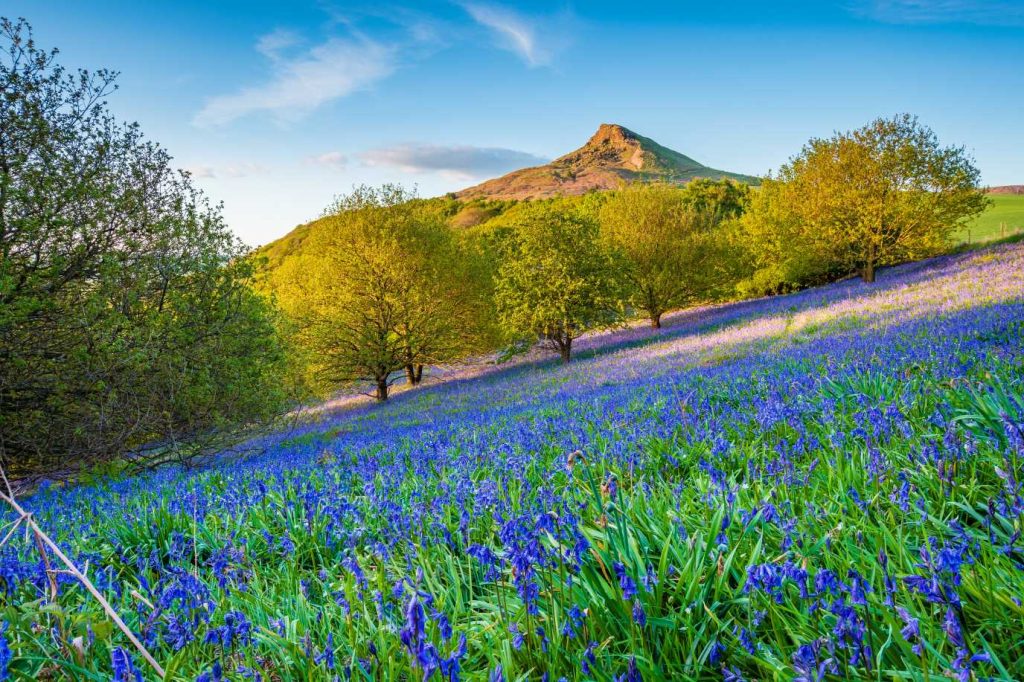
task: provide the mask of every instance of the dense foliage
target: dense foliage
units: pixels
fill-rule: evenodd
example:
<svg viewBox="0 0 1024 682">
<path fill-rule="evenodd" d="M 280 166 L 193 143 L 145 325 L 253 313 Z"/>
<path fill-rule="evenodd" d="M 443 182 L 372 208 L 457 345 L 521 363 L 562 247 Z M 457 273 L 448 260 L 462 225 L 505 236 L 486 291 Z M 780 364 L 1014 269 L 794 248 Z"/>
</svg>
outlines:
<svg viewBox="0 0 1024 682">
<path fill-rule="evenodd" d="M 873 286 L 851 281 L 793 295 L 673 315 L 659 333 L 641 327 L 580 341 L 578 360 L 570 365 L 521 365 L 474 380 L 432 387 L 264 441 L 266 455 L 193 473 L 169 468 L 144 476 L 81 487 L 43 490 L 26 502 L 119 609 L 175 679 L 519 679 L 611 680 L 702 679 L 1019 679 L 1024 675 L 1021 618 L 1024 421 L 1020 376 L 1024 375 L 1024 248 L 1016 246 L 885 270 Z M 44 603 L 45 577 L 33 548 L 9 541 L 0 552 L 3 598 L 0 658 L 15 678 L 104 680 L 130 666 L 151 675 L 82 589 L 62 574 L 58 603 Z"/>
<path fill-rule="evenodd" d="M 147 445 L 178 454 L 195 454 L 198 439 L 216 435 L 218 443 L 232 425 L 272 416 L 284 405 L 286 356 L 277 334 L 274 312 L 247 286 L 253 270 L 215 208 L 193 188 L 187 175 L 172 170 L 168 153 L 143 137 L 137 126 L 120 123 L 109 114 L 104 99 L 113 88 L 115 75 L 107 71 L 68 73 L 55 62 L 56 53 L 37 49 L 26 23 L 0 22 L 0 291 L 0 457 L 11 472 L 19 476 L 57 467 L 68 469 L 104 460 Z M 184 451 L 176 447 L 183 440 L 193 445 Z"/>
<path fill-rule="evenodd" d="M 362 187 L 338 201 L 324 220 L 324 228 L 309 237 L 309 250 L 271 271 L 269 284 L 296 327 L 295 341 L 309 352 L 313 382 L 326 392 L 350 382 L 369 381 L 375 388 L 377 400 L 385 400 L 398 372 L 404 371 L 409 384 L 419 383 L 424 365 L 438 364 L 463 357 L 481 345 L 489 323 L 485 284 L 477 275 L 474 253 L 463 245 L 432 210 L 399 186 L 388 185 L 378 189 Z"/>
<path fill-rule="evenodd" d="M 683 186 L 641 182 L 611 191 L 527 201 L 477 199 L 462 201 L 452 196 L 415 202 L 419 213 L 447 226 L 466 253 L 474 254 L 473 277 L 464 277 L 449 290 L 476 301 L 476 319 L 493 318 L 485 334 L 473 329 L 474 350 L 493 350 L 501 341 L 521 349 L 541 340 L 569 360 L 573 337 L 642 313 L 656 329 L 665 312 L 694 304 L 788 291 L 836 280 L 855 273 L 871 283 L 877 268 L 934 255 L 950 249 L 965 224 L 988 204 L 978 185 L 979 172 L 962 147 L 941 147 L 933 132 L 907 115 L 875 121 L 861 129 L 810 142 L 797 156 L 755 190 L 730 180 L 694 180 Z M 279 294 L 312 256 L 318 259 L 334 224 L 330 218 L 303 227 L 266 250 Z M 395 370 L 386 362 L 373 372 L 341 373 L 351 378 L 371 378 L 378 385 Z M 588 282 L 577 297 L 566 285 L 571 280 Z M 584 277 L 568 272 L 576 267 L 593 270 Z M 539 246 L 531 251 L 523 246 L 531 240 Z M 590 268 L 599 263 L 615 263 L 610 267 Z M 409 210 L 394 206 L 396 215 Z"/>
<path fill-rule="evenodd" d="M 626 297 L 632 307 L 648 316 L 653 327 L 660 328 L 662 315 L 669 311 L 711 299 L 716 287 L 733 284 L 724 273 L 723 266 L 731 257 L 722 234 L 722 223 L 743 213 L 749 188 L 730 181 L 695 180 L 682 189 L 668 185 L 634 185 L 615 192 L 604 203 L 600 212 L 601 229 L 611 246 L 623 255 L 623 274 L 628 283 Z"/>
<path fill-rule="evenodd" d="M 531 345 L 539 338 L 558 351 L 563 362 L 570 361 L 573 341 L 587 331 L 614 326 L 622 320 L 619 268 L 612 254 L 600 244 L 598 223 L 584 215 L 563 210 L 533 211 L 510 237 L 511 243 L 505 253 L 496 277 L 496 304 L 499 321 L 512 337 L 524 339 Z"/>
<path fill-rule="evenodd" d="M 948 248 L 955 233 L 965 222 L 982 213 L 988 202 L 979 187 L 980 173 L 963 147 L 942 147 L 934 133 L 912 116 L 903 115 L 888 119 L 878 119 L 860 129 L 825 139 L 813 139 L 775 177 L 767 180 L 745 221 L 749 234 L 747 242 L 757 264 L 759 283 L 767 288 L 796 284 L 858 272 L 867 283 L 873 281 L 877 267 L 935 255 Z"/>
</svg>

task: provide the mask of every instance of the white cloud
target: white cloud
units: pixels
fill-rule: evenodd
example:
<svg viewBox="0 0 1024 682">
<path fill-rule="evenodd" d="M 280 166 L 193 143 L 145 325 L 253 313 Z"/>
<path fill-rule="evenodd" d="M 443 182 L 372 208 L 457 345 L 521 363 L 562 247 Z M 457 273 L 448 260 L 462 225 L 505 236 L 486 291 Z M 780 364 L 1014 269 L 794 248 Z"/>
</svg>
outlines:
<svg viewBox="0 0 1024 682">
<path fill-rule="evenodd" d="M 436 172 L 458 178 L 470 178 L 506 172 L 517 168 L 545 163 L 547 159 L 526 152 L 502 148 L 478 147 L 467 145 L 422 145 L 408 144 L 369 150 L 361 154 L 360 158 L 366 165 L 390 167 L 411 173 L 429 173 Z"/>
<path fill-rule="evenodd" d="M 284 29 L 278 29 L 259 38 L 256 45 L 256 50 L 265 56 L 270 59 L 278 59 L 283 51 L 300 43 L 300 37 L 294 32 Z"/>
<path fill-rule="evenodd" d="M 348 160 L 344 154 L 338 151 L 333 151 L 308 157 L 304 161 L 306 164 L 324 166 L 340 170 L 346 167 Z"/>
<path fill-rule="evenodd" d="M 189 166 L 184 169 L 196 178 L 239 178 L 266 173 L 271 169 L 267 166 L 259 163 L 245 162 L 247 163 L 230 164 L 219 167 L 208 165 L 200 164 Z"/>
<path fill-rule="evenodd" d="M 215 178 L 216 174 L 215 170 L 212 166 L 206 165 L 193 165 L 182 169 L 190 173 L 195 178 Z"/>
<path fill-rule="evenodd" d="M 527 18 L 509 9 L 495 5 L 468 3 L 463 6 L 476 22 L 490 29 L 501 37 L 501 47 L 517 54 L 531 67 L 549 64 L 553 56 L 553 47 L 542 39 L 537 22 Z"/>
<path fill-rule="evenodd" d="M 225 177 L 234 178 L 239 178 L 254 175 L 262 174 L 267 172 L 271 169 L 264 164 L 254 163 L 243 163 L 241 164 L 231 164 L 224 167 L 222 172 Z"/>
<path fill-rule="evenodd" d="M 1017 0 L 858 0 L 849 8 L 855 13 L 881 22 L 899 24 L 969 24 L 999 26 L 1024 26 L 1024 3 Z"/>
<path fill-rule="evenodd" d="M 298 44 L 298 38 L 288 32 L 276 31 L 259 39 L 256 49 L 269 59 L 271 64 L 271 76 L 264 84 L 244 87 L 235 92 L 210 98 L 194 118 L 193 123 L 198 126 L 222 125 L 256 112 L 268 112 L 281 121 L 294 121 L 320 106 L 349 94 L 391 74 L 395 67 L 394 49 L 364 37 L 353 39 L 332 38 L 297 55 L 286 58 L 283 53 Z"/>
</svg>

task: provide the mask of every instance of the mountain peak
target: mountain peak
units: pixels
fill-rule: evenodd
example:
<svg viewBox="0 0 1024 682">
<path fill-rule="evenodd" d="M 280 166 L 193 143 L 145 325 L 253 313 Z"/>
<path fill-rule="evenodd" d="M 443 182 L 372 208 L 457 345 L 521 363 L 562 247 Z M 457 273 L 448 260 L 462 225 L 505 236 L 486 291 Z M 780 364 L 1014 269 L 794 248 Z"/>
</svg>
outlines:
<svg viewBox="0 0 1024 682">
<path fill-rule="evenodd" d="M 688 157 L 615 123 L 602 123 L 585 145 L 543 166 L 522 169 L 455 193 L 460 198 L 529 199 L 563 195 L 582 194 L 590 191 L 615 189 L 625 183 L 637 181 L 657 181 L 683 184 L 695 178 L 729 178 L 753 184 L 759 183 L 757 178 L 709 168 Z"/>
<path fill-rule="evenodd" d="M 636 140 L 638 137 L 635 133 L 621 125 L 613 123 L 602 123 L 591 137 L 585 146 L 598 146 L 604 144 L 621 144 Z"/>
</svg>

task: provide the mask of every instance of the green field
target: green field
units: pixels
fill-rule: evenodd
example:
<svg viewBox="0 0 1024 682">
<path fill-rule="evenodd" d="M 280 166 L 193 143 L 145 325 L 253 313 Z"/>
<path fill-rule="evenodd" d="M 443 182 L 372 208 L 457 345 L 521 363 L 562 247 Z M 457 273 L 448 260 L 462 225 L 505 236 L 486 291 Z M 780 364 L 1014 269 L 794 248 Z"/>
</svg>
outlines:
<svg viewBox="0 0 1024 682">
<path fill-rule="evenodd" d="M 994 204 L 986 212 L 973 221 L 959 233 L 960 240 L 964 242 L 974 242 L 994 240 L 1017 233 L 1024 233 L 1024 195 L 1003 194 L 990 196 Z"/>
</svg>

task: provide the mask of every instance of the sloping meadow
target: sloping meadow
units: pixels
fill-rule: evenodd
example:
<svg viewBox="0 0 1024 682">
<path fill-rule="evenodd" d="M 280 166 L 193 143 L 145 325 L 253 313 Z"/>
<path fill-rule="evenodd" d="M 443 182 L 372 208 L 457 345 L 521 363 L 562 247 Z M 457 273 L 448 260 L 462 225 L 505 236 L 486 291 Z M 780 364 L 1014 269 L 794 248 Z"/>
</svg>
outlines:
<svg viewBox="0 0 1024 682">
<path fill-rule="evenodd" d="M 660 335 L 640 329 L 586 340 L 579 360 L 565 367 L 542 362 L 401 395 L 389 405 L 338 413 L 300 433 L 268 440 L 265 455 L 190 472 L 168 469 L 136 478 L 37 494 L 26 504 L 79 563 L 175 679 L 727 679 L 1011 679 L 1024 678 L 1024 565 L 1022 467 L 1024 460 L 1024 247 L 1007 246 L 888 270 L 871 286 L 854 280 L 793 295 L 679 314 Z M 5 650 L 13 676 L 107 680 L 114 674 L 153 676 L 82 588 L 61 574 L 57 604 L 47 602 L 47 581 L 37 553 L 18 537 L 0 549 Z"/>
</svg>

